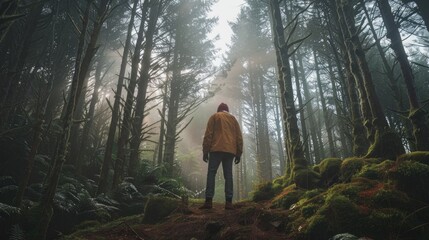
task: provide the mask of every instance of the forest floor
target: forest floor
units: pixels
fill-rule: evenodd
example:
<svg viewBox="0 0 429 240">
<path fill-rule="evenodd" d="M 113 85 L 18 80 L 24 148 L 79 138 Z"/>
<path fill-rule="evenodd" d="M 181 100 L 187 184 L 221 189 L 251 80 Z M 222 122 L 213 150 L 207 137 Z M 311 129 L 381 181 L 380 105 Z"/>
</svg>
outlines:
<svg viewBox="0 0 429 240">
<path fill-rule="evenodd" d="M 137 215 L 118 219 L 107 224 L 82 230 L 64 238 L 68 240 L 91 240 L 110 239 L 121 240 L 142 239 L 146 240 L 157 239 L 185 239 L 189 240 L 210 239 L 290 239 L 284 231 L 285 221 L 287 214 L 287 210 L 275 209 L 269 208 L 269 203 L 240 202 L 234 204 L 234 210 L 225 210 L 223 203 L 214 203 L 213 209 L 205 210 L 198 209 L 201 203 L 189 203 L 187 210 L 177 210 L 162 220 L 155 224 L 142 224 L 142 215 Z"/>
</svg>

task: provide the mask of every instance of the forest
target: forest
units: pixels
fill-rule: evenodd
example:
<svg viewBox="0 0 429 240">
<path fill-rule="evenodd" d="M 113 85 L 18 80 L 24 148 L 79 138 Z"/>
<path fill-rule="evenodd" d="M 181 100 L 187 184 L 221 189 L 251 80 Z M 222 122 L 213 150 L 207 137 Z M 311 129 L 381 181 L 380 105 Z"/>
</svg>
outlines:
<svg viewBox="0 0 429 240">
<path fill-rule="evenodd" d="M 13 240 L 76 239 L 303 239 L 317 240 L 398 239 L 429 240 L 429 0 L 244 0 L 234 21 L 228 22 L 233 34 L 225 52 L 215 46 L 220 37 L 213 32 L 219 17 L 211 9 L 219 0 L 1 0 L 0 5 L 0 238 Z M 202 143 L 207 121 L 221 102 L 227 103 L 243 132 L 244 150 L 239 164 L 234 165 L 234 211 L 224 210 L 224 181 L 221 167 L 217 174 L 213 210 L 200 210 L 206 186 L 207 164 L 203 160 Z"/>
</svg>

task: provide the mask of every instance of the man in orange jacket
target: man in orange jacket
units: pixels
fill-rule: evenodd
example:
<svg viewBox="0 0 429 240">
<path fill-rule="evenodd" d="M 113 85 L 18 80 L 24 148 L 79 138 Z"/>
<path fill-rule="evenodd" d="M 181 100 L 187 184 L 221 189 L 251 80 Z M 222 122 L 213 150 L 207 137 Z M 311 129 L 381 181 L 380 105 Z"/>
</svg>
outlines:
<svg viewBox="0 0 429 240">
<path fill-rule="evenodd" d="M 233 188 L 232 163 L 238 164 L 243 151 L 243 139 L 239 124 L 235 117 L 229 113 L 229 108 L 225 103 L 221 103 L 218 107 L 217 112 L 210 117 L 208 121 L 203 141 L 203 161 L 208 162 L 208 166 L 206 190 L 205 196 L 206 198 L 204 205 L 199 208 L 202 209 L 211 209 L 215 186 L 215 177 L 220 164 L 221 163 L 223 168 L 225 183 L 225 199 L 226 197 L 225 209 L 233 209 L 232 201 L 233 195 Z"/>
</svg>

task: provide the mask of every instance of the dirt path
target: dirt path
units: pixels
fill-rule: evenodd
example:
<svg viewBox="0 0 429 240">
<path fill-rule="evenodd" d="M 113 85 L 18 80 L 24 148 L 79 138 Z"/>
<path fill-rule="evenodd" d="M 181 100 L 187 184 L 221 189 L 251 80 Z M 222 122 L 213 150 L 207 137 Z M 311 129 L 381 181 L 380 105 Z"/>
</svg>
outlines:
<svg viewBox="0 0 429 240">
<path fill-rule="evenodd" d="M 81 239 L 90 239 L 88 240 L 103 239 L 127 240 L 136 239 L 155 240 L 166 239 L 180 239 L 195 240 L 206 239 L 288 239 L 284 231 L 285 222 L 287 218 L 287 212 L 282 210 L 266 208 L 263 204 L 260 204 L 247 202 L 234 204 L 235 210 L 225 210 L 223 204 L 214 204 L 214 208 L 209 210 L 198 210 L 199 204 L 190 204 L 189 211 L 176 211 L 159 224 L 144 224 L 133 222 L 123 222 L 112 227 L 103 229 L 83 235 Z"/>
</svg>

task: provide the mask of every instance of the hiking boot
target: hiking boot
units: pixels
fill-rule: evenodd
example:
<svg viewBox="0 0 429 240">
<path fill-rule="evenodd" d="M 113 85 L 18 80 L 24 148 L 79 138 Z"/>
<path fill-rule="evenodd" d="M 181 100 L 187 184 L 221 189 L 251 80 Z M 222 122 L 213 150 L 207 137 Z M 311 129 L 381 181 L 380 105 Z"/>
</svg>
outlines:
<svg viewBox="0 0 429 240">
<path fill-rule="evenodd" d="M 233 210 L 234 208 L 232 202 L 227 201 L 225 204 L 225 209 L 228 210 Z"/>
<path fill-rule="evenodd" d="M 204 204 L 200 207 L 198 208 L 201 209 L 212 209 L 213 205 L 212 207 L 212 201 L 210 200 L 206 200 Z"/>
</svg>

